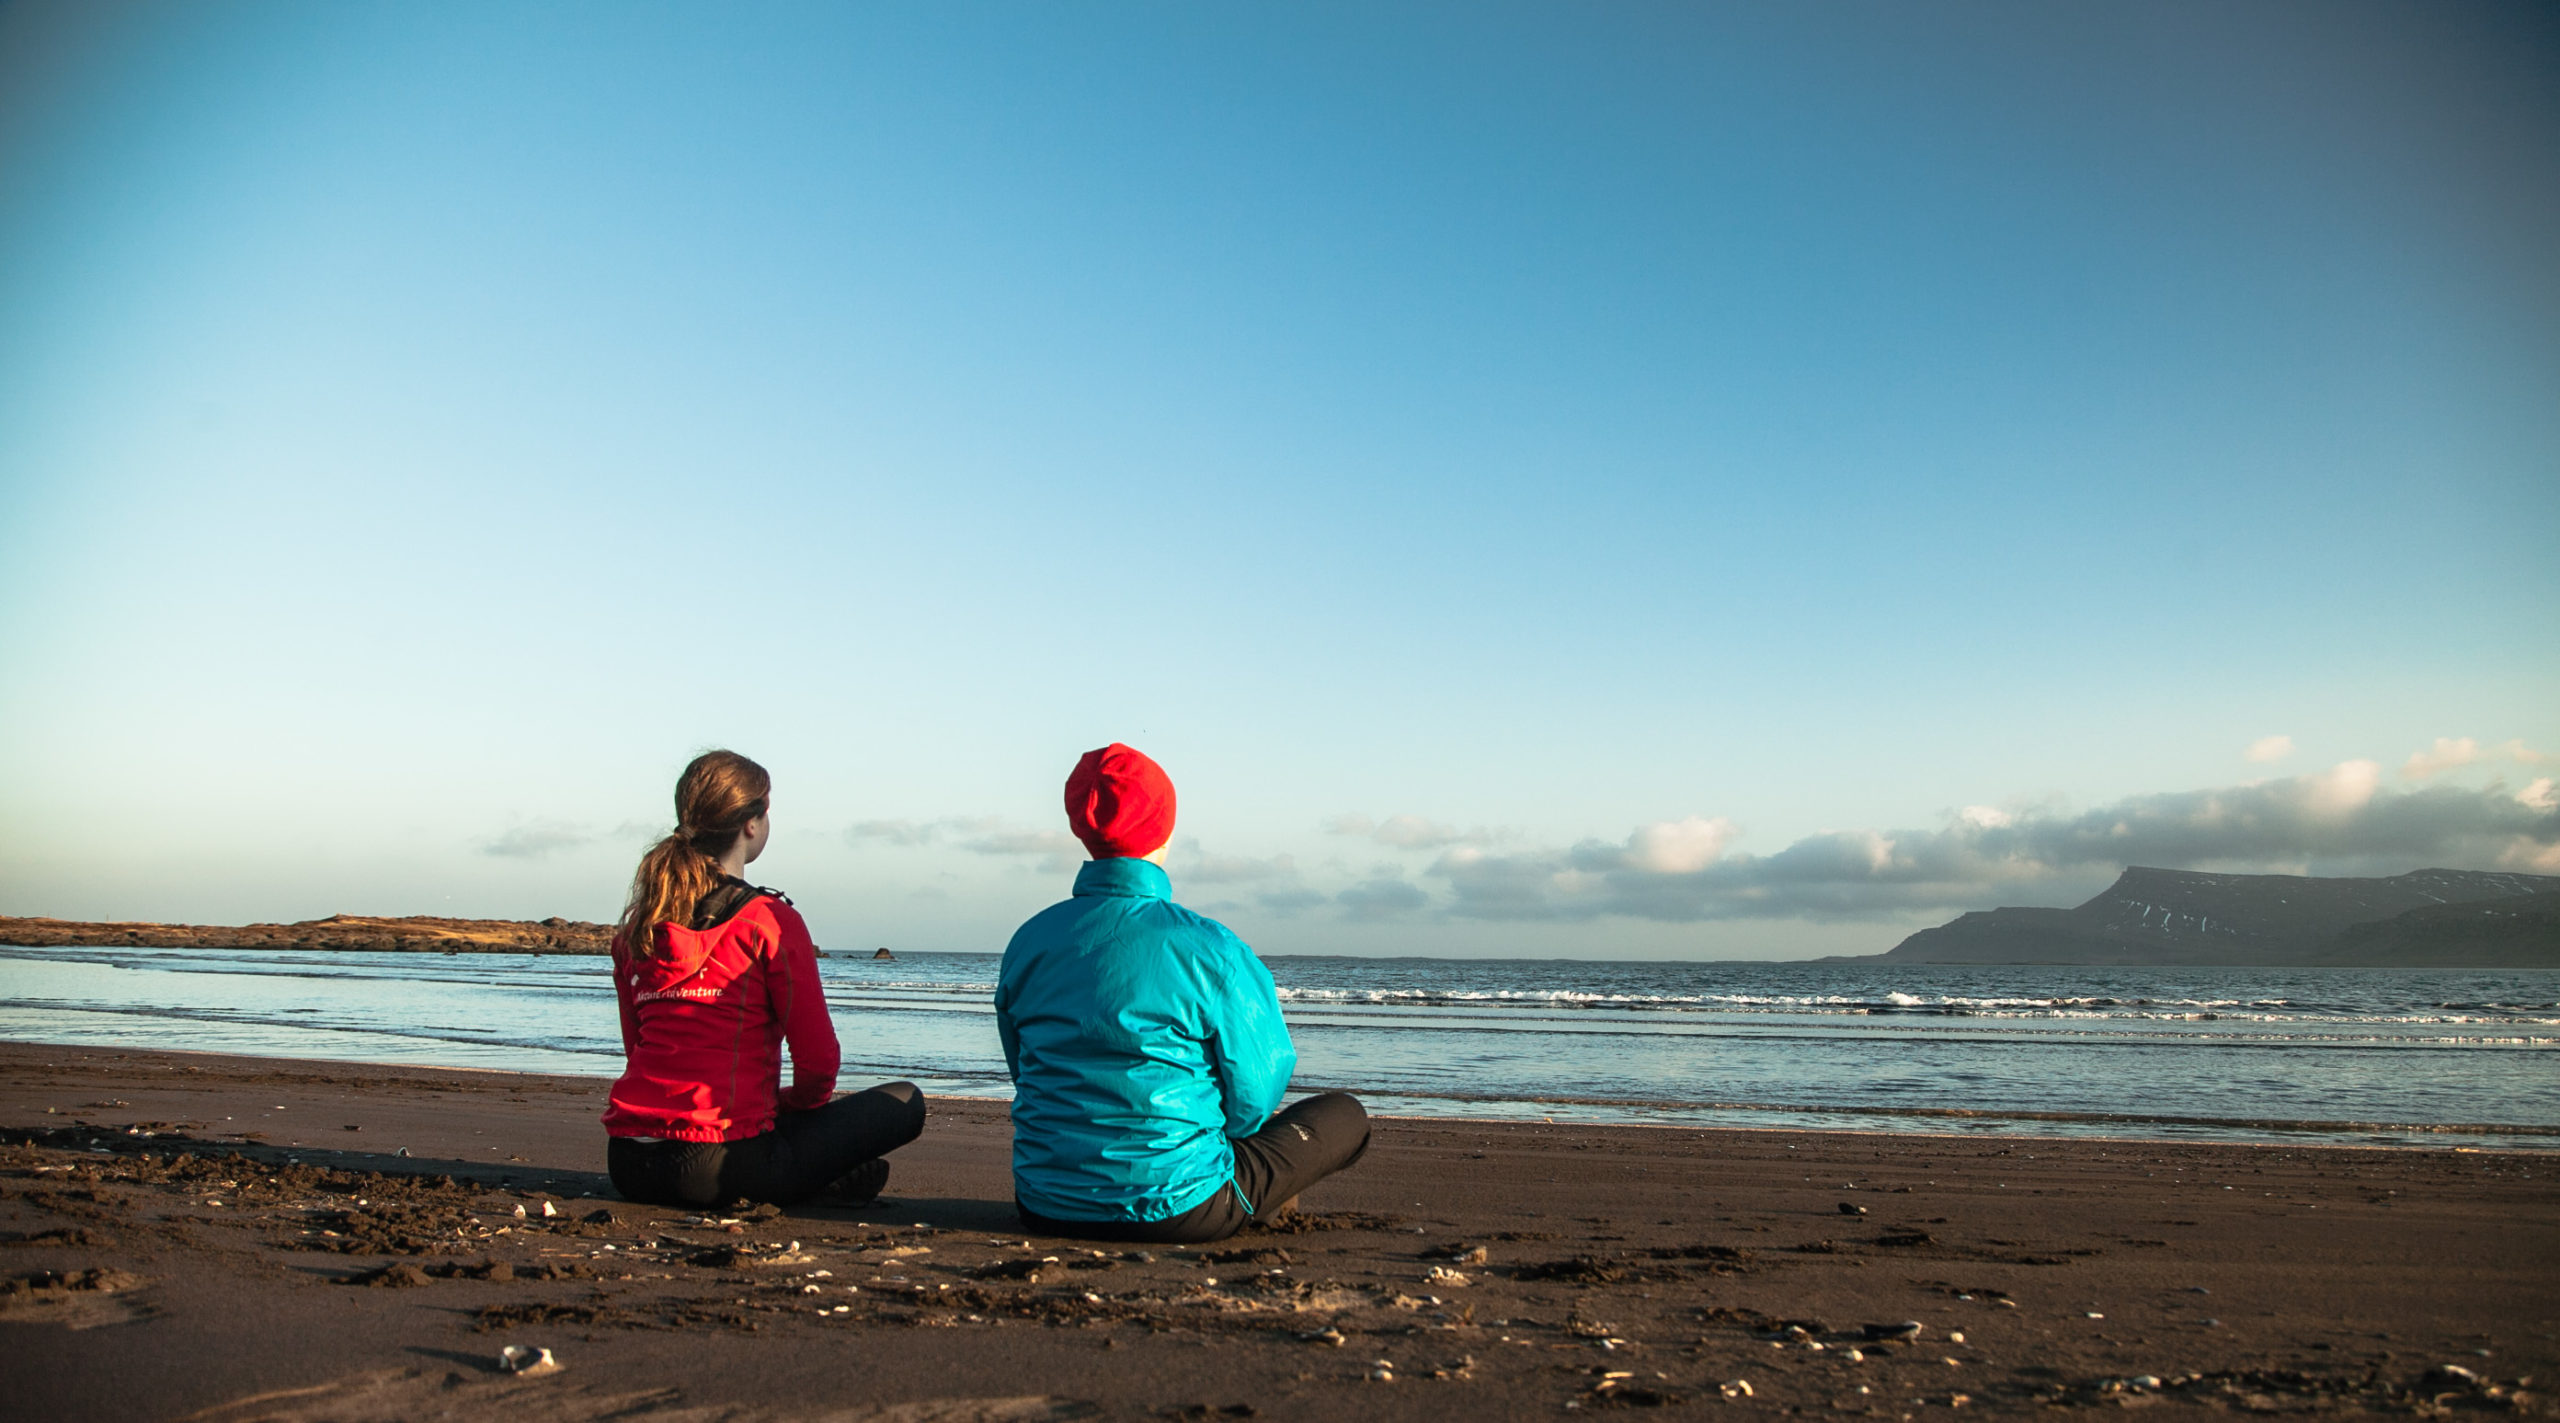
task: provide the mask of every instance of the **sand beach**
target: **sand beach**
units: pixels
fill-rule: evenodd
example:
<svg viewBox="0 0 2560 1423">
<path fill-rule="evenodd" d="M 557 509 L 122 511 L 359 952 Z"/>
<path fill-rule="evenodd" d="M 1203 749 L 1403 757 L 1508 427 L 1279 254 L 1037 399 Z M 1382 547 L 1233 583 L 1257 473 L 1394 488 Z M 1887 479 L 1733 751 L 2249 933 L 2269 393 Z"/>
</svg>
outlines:
<svg viewBox="0 0 2560 1423">
<path fill-rule="evenodd" d="M 1026 1235 L 1009 1207 L 1004 1104 L 945 1099 L 874 1206 L 702 1217 L 619 1202 L 602 1175 L 598 1079 L 0 1044 L 0 1239 L 6 1239 L 6 1386 L 14 1416 L 55 1419 L 514 1419 L 1545 1418 L 1598 1409 L 1890 1417 L 2132 1406 L 2216 1412 L 2536 1412 L 2560 1362 L 2560 1160 L 2543 1153 L 1790 1132 L 1387 1118 L 1366 1162 L 1308 1194 L 1291 1226 L 1209 1247 L 1144 1251 Z M 498 1365 L 506 1348 L 550 1351 L 556 1370 L 513 1376 Z"/>
</svg>

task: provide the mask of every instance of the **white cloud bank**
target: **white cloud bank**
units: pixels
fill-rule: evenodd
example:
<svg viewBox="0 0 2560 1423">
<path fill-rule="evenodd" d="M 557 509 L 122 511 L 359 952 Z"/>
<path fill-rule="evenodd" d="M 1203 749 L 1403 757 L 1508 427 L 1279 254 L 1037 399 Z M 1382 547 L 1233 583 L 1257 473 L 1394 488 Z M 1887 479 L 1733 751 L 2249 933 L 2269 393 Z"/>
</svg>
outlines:
<svg viewBox="0 0 2560 1423">
<path fill-rule="evenodd" d="M 2428 865 L 2560 874 L 2560 782 L 2541 776 L 2521 789 L 2435 781 L 2447 771 L 2490 763 L 2534 764 L 2551 759 L 2514 740 L 2485 748 L 2473 739 L 2446 739 L 2410 758 L 2401 775 L 2422 785 L 2392 789 L 2379 761 L 2354 759 L 2319 772 L 2220 788 L 2137 796 L 2087 810 L 2023 804 L 1962 806 L 1935 829 L 1824 831 L 1762 856 L 1737 849 L 1742 832 L 1729 818 L 1693 816 L 1641 824 L 1621 838 L 1541 848 L 1515 830 L 1461 829 L 1417 815 L 1333 817 L 1323 830 L 1432 861 L 1417 874 L 1410 859 L 1356 868 L 1337 860 L 1309 865 L 1290 855 L 1222 856 L 1178 837 L 1169 864 L 1177 885 L 1214 886 L 1234 897 L 1198 905 L 1207 913 L 1254 912 L 1283 919 L 1325 912 L 1350 921 L 1577 922 L 1612 916 L 1665 923 L 1763 919 L 1864 921 L 1991 906 L 2083 887 L 2128 865 L 2302 873 L 2393 873 Z M 844 832 L 855 846 L 932 847 L 1012 860 L 1045 873 L 1071 868 L 1084 854 L 1070 835 L 985 817 L 863 821 Z M 576 828 L 535 823 L 485 844 L 487 854 L 534 859 L 585 843 Z M 2253 762 L 2294 751 L 2288 736 L 2253 743 Z"/>
<path fill-rule="evenodd" d="M 2385 792 L 2378 763 L 2358 759 L 2315 774 L 2234 787 L 2134 797 L 2087 811 L 2006 813 L 1973 806 L 1934 830 L 1854 830 L 1816 834 L 1765 857 L 1729 851 L 1730 823 L 1693 818 L 1638 827 L 1621 844 L 1590 840 L 1567 848 L 1496 854 L 1470 845 L 1451 848 L 1425 872 L 1448 886 L 1447 914 L 1485 920 L 1573 920 L 1618 916 L 1678 922 L 1738 918 L 1861 918 L 1922 910 L 1984 907 L 2002 891 L 2136 865 L 2294 870 L 2314 861 L 2340 872 L 2467 864 L 2546 872 L 2560 865 L 2560 794 L 2547 779 L 2514 793 L 2500 786 Z"/>
</svg>

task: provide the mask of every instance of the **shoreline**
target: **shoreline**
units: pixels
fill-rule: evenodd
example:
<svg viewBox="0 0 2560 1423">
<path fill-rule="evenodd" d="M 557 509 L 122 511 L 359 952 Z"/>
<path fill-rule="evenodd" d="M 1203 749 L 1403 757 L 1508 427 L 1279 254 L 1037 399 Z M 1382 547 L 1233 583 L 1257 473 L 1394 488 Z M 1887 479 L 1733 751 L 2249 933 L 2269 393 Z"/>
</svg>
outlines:
<svg viewBox="0 0 2560 1423">
<path fill-rule="evenodd" d="M 140 921 L 68 921 L 45 916 L 0 916 L 0 947 L 89 949 L 136 948 L 519 955 L 537 957 L 608 957 L 612 925 L 558 918 L 533 921 L 455 919 L 436 916 L 360 916 L 339 914 L 320 920 L 223 926 Z M 1267 961 L 1353 960 L 1376 963 L 1516 963 L 1528 965 L 1692 965 L 1722 967 L 1820 966 L 1956 972 L 1995 969 L 2284 972 L 2292 970 L 2402 972 L 2560 972 L 2560 961 L 2549 957 L 2406 960 L 2293 958 L 2075 960 L 2055 957 L 1979 959 L 1898 958 L 1888 951 L 1865 955 L 1821 955 L 1796 958 L 1621 959 L 1568 956 L 1260 954 Z M 819 948 L 821 959 L 893 963 L 910 955 L 1000 958 L 1002 949 L 907 949 L 882 960 L 869 950 Z"/>
<path fill-rule="evenodd" d="M 1301 1216 L 1213 1247 L 1136 1251 L 1024 1234 L 1010 1207 L 1008 1117 L 1000 1100 L 936 1097 L 925 1138 L 894 1156 L 890 1190 L 874 1206 L 701 1217 L 618 1202 L 602 1176 L 601 1080 L 529 1074 L 0 1042 L 0 1230 L 11 1280 L 0 1318 L 21 1328 L 11 1374 L 27 1417 L 402 1418 L 849 1420 L 1252 1416 L 1282 1419 L 1532 1417 L 1627 1404 L 1888 1417 L 2143 1403 L 2188 1410 L 2403 1412 L 2474 1405 L 2533 1413 L 2560 1360 L 2560 1153 L 1868 1133 L 1380 1116 L 1368 1158 L 1306 1194 Z M 511 1343 L 551 1349 L 564 1369 L 544 1379 L 499 1374 L 491 1361 Z"/>
<path fill-rule="evenodd" d="M 2400 1122 L 2372 1120 L 1874 1104 L 1703 1102 L 1661 1098 L 1394 1092 L 1351 1083 L 1294 1083 L 1299 1094 L 1338 1089 L 1401 1104 L 1446 1102 L 1453 1110 L 1386 1109 L 1382 1114 L 1421 1121 L 1520 1122 L 1567 1119 L 1578 1125 L 1720 1130 L 1833 1132 L 1895 1138 L 1976 1140 L 1998 1135 L 2094 1142 L 2187 1142 L 2509 1152 L 2560 1150 L 2560 1125 L 2519 1122 Z M 427 1062 L 377 1062 L 380 1067 L 572 1076 L 607 1082 L 620 1071 L 619 1053 L 593 1052 L 594 1072 L 572 1071 L 559 1064 L 518 1067 Z M 206 1050 L 208 1057 L 346 1063 L 368 1059 Z M 101 1052 L 138 1050 L 136 1043 L 93 1040 L 59 1046 Z M 936 1097 L 1004 1102 L 1010 1099 L 950 1090 L 946 1082 Z M 888 1071 L 924 1080 L 934 1078 L 932 1070 L 889 1064 Z M 1932 1130 L 1917 1123 L 1965 1123 L 1971 1130 Z M 1767 1120 L 1792 1116 L 1815 1120 L 1795 1123 Z M 1468 1107 L 1516 1109 L 1511 1111 L 1468 1111 Z M 0 1037 L 0 1044 L 35 1040 Z"/>
</svg>

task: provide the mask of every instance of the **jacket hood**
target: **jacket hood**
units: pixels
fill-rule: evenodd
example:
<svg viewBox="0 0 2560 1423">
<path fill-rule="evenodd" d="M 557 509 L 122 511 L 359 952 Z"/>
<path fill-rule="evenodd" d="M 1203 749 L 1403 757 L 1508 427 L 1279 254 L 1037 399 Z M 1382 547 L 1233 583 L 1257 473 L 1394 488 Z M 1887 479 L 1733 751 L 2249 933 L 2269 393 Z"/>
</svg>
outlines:
<svg viewBox="0 0 2560 1423">
<path fill-rule="evenodd" d="M 643 992 L 663 991 L 699 973 L 708 961 L 716 934 L 693 931 L 674 924 L 661 924 L 652 931 L 659 952 L 646 957 L 629 956 L 625 970 L 628 981 Z"/>
</svg>

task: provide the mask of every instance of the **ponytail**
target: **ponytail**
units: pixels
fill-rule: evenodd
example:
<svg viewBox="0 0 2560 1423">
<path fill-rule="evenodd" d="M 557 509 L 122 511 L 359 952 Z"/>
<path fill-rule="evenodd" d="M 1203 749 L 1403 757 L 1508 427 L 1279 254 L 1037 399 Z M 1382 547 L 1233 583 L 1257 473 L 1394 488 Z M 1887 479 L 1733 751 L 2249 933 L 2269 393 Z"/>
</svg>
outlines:
<svg viewBox="0 0 2560 1423">
<path fill-rule="evenodd" d="M 720 864 L 748 823 L 767 812 L 771 778 L 760 765 L 734 752 L 715 750 L 694 758 L 679 779 L 675 795 L 678 827 L 642 855 L 616 936 L 626 952 L 641 958 L 656 954 L 655 928 L 661 923 L 689 923 L 700 901 L 721 881 Z"/>
</svg>

